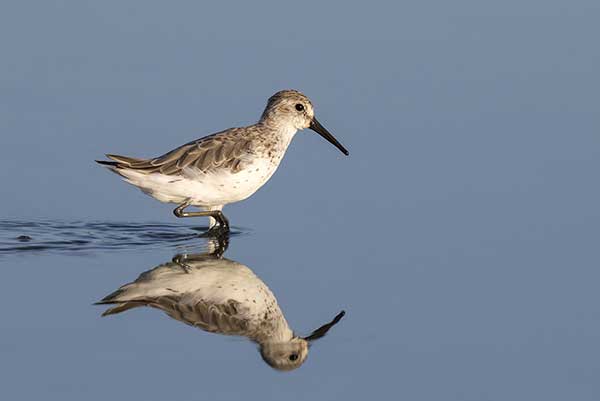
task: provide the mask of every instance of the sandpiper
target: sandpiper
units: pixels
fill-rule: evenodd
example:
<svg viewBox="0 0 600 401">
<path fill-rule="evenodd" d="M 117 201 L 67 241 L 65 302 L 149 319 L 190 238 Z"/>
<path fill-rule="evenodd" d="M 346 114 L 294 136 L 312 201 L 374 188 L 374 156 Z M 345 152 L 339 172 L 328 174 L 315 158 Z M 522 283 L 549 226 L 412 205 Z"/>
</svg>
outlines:
<svg viewBox="0 0 600 401">
<path fill-rule="evenodd" d="M 221 211 L 224 205 L 246 199 L 267 182 L 279 165 L 292 139 L 298 130 L 309 128 L 321 135 L 347 156 L 349 152 L 315 118 L 313 105 L 305 95 L 295 90 L 283 90 L 270 97 L 260 120 L 255 124 L 246 127 L 232 128 L 192 141 L 156 158 L 144 159 L 107 154 L 112 161 L 97 161 L 123 177 L 127 181 L 161 202 L 178 204 L 173 213 L 178 217 L 209 216 L 210 227 L 228 230 L 230 224 Z M 184 210 L 189 206 L 198 207 L 201 211 L 189 212 Z"/>
<path fill-rule="evenodd" d="M 343 310 L 332 321 L 320 327 L 305 337 L 298 336 L 290 329 L 274 295 L 264 282 L 245 265 L 214 255 L 200 254 L 196 255 L 177 255 L 169 262 L 143 273 L 133 282 L 125 285 L 96 304 L 113 304 L 102 316 L 115 314 L 134 308 L 145 306 L 160 309 L 172 318 L 208 332 L 229 335 L 244 336 L 258 345 L 261 356 L 268 365 L 279 370 L 292 370 L 302 365 L 307 357 L 311 342 L 324 336 L 345 315 Z"/>
</svg>

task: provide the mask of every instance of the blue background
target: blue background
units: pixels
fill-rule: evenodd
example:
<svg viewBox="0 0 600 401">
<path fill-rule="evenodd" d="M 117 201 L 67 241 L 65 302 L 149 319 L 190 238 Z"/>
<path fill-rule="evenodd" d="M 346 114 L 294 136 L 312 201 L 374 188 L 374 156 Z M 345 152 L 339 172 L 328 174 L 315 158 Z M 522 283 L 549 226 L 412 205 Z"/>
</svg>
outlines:
<svg viewBox="0 0 600 401">
<path fill-rule="evenodd" d="M 0 375 L 4 378 L 0 393 L 2 399 L 238 399 L 362 399 L 369 397 L 420 400 L 596 400 L 600 398 L 599 223 L 600 105 L 600 4 L 596 1 L 428 1 L 392 2 L 289 2 L 31 1 L 0 2 L 0 169 L 2 218 L 27 220 L 154 221 L 187 225 L 173 217 L 170 209 L 122 182 L 92 162 L 107 152 L 142 157 L 157 156 L 183 143 L 216 131 L 257 121 L 269 95 L 285 87 L 301 90 L 313 100 L 320 121 L 351 151 L 348 158 L 310 131 L 298 133 L 276 176 L 249 200 L 224 208 L 229 220 L 247 234 L 233 238 L 227 257 L 249 266 L 273 289 L 293 328 L 307 333 L 345 307 L 348 316 L 314 348 L 304 367 L 287 375 L 270 370 L 247 342 L 203 333 L 162 317 L 157 311 L 134 311 L 109 319 L 99 319 L 100 310 L 89 305 L 142 272 L 168 260 L 182 249 L 160 244 L 153 248 L 99 251 L 85 256 L 57 253 L 0 255 Z"/>
</svg>

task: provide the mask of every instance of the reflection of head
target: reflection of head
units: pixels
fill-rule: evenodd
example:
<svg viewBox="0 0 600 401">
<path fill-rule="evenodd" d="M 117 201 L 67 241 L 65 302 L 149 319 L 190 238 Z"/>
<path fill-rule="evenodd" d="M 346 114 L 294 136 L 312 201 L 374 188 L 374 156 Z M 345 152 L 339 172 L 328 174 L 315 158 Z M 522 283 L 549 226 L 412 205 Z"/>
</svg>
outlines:
<svg viewBox="0 0 600 401">
<path fill-rule="evenodd" d="M 309 343 L 325 336 L 330 329 L 340 321 L 345 314 L 342 310 L 332 321 L 323 325 L 312 332 L 309 336 L 303 338 L 297 337 L 293 337 L 289 342 L 265 342 L 260 345 L 260 352 L 263 360 L 272 367 L 278 370 L 289 371 L 297 368 L 303 364 L 308 354 Z"/>
<path fill-rule="evenodd" d="M 229 335 L 243 336 L 258 344 L 263 361 L 275 369 L 285 371 L 296 369 L 303 364 L 307 357 L 310 343 L 326 335 L 330 328 L 339 322 L 345 312 L 340 312 L 332 321 L 323 325 L 304 338 L 294 335 L 277 303 L 275 296 L 262 280 L 248 267 L 216 255 L 176 255 L 171 262 L 159 266 L 142 274 L 133 282 L 124 285 L 97 303 L 112 306 L 102 314 L 106 316 L 141 307 L 150 307 L 160 309 L 172 318 L 208 332 Z"/>
<path fill-rule="evenodd" d="M 268 365 L 275 369 L 283 371 L 288 371 L 293 370 L 301 366 L 304 362 L 308 354 L 308 342 L 301 338 L 296 337 L 287 342 L 267 342 L 260 345 L 260 352 L 263 359 Z"/>
</svg>

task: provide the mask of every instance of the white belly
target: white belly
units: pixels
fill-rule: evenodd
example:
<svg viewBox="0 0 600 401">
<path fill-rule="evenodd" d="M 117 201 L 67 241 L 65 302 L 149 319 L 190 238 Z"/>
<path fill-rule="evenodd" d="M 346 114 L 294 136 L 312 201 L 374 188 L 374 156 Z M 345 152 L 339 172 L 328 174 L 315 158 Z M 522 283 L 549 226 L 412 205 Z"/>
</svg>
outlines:
<svg viewBox="0 0 600 401">
<path fill-rule="evenodd" d="M 279 165 L 268 159 L 255 159 L 248 162 L 240 172 L 233 173 L 228 169 L 214 171 L 206 173 L 194 168 L 185 169 L 183 176 L 170 176 L 158 173 L 148 174 L 143 174 L 136 171 L 123 169 L 119 172 L 125 177 L 126 181 L 138 187 L 144 192 L 162 202 L 175 203 L 180 204 L 189 200 L 191 205 L 203 207 L 219 206 L 245 199 L 251 195 L 267 182 Z"/>
</svg>

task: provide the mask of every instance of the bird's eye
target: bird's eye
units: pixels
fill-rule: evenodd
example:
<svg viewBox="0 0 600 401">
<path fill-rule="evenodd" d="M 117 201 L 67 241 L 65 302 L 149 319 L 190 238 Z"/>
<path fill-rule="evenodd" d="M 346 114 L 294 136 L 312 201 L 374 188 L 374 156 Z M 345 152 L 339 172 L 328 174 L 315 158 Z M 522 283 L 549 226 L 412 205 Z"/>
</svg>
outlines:
<svg viewBox="0 0 600 401">
<path fill-rule="evenodd" d="M 289 356 L 289 360 L 292 361 L 296 361 L 298 358 L 298 354 L 292 354 L 290 355 Z"/>
<path fill-rule="evenodd" d="M 304 111 L 304 106 L 301 104 L 296 104 L 295 106 L 296 110 L 300 112 L 303 111 Z"/>
</svg>

